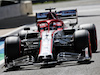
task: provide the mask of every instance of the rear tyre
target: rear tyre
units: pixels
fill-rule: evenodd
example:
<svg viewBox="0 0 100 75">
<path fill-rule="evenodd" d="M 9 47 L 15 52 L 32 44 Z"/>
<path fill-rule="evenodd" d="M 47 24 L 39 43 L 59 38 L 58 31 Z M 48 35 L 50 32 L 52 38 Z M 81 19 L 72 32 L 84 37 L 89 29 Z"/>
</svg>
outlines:
<svg viewBox="0 0 100 75">
<path fill-rule="evenodd" d="M 19 57 L 20 57 L 21 46 L 21 42 L 19 37 L 13 36 L 11 37 L 7 37 L 5 40 L 5 46 L 4 44 L 5 48 L 4 46 L 5 59 L 5 65 L 8 64 L 10 63 L 8 62 L 13 62 L 11 61 Z"/>
<path fill-rule="evenodd" d="M 80 25 L 79 28 L 82 29 L 88 30 L 90 34 L 90 38 L 91 44 L 92 52 L 96 52 L 97 48 L 97 39 L 96 28 L 94 24 L 82 24 L 84 25 Z"/>
</svg>

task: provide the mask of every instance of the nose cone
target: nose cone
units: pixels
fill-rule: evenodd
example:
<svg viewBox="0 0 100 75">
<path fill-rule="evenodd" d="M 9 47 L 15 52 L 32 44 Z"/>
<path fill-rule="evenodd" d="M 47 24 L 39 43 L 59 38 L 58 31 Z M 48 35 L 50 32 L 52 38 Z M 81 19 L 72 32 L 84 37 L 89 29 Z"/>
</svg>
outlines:
<svg viewBox="0 0 100 75">
<path fill-rule="evenodd" d="M 39 56 L 39 60 L 51 60 L 53 56 L 52 54 L 53 46 L 53 40 L 52 35 L 53 31 L 47 32 L 49 31 L 45 31 L 43 32 L 42 33 L 42 38 L 40 44 L 40 48 L 38 58 Z"/>
</svg>

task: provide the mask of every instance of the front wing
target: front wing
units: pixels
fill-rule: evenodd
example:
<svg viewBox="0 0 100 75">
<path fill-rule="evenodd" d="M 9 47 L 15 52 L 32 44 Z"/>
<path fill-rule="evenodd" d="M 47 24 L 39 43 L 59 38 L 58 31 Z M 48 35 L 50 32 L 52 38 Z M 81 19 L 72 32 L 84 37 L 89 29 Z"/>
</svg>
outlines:
<svg viewBox="0 0 100 75">
<path fill-rule="evenodd" d="M 64 52 L 60 52 L 57 56 L 57 61 L 41 62 L 39 63 L 34 62 L 34 58 L 35 57 L 31 56 L 31 60 L 29 56 L 24 56 L 12 61 L 13 62 L 8 63 L 6 67 L 9 68 L 11 68 L 15 66 L 25 66 L 30 65 L 39 66 L 52 64 L 56 64 L 60 62 L 64 62 L 73 61 L 79 61 L 90 60 L 90 58 L 88 57 L 81 56 L 81 54 L 76 53 Z"/>
</svg>

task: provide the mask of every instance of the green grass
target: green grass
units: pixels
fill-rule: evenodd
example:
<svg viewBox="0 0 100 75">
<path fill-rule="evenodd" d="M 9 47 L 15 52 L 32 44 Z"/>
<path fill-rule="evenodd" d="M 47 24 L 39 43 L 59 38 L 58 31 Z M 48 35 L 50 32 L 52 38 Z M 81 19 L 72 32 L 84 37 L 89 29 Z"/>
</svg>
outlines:
<svg viewBox="0 0 100 75">
<path fill-rule="evenodd" d="M 0 54 L 0 61 L 4 59 L 4 54 Z"/>
</svg>

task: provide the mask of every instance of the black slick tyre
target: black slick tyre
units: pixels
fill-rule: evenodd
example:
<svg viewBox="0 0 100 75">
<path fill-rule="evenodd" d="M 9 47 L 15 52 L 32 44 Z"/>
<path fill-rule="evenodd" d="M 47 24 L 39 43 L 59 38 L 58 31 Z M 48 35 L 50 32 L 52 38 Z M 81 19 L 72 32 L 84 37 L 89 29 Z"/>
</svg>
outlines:
<svg viewBox="0 0 100 75">
<path fill-rule="evenodd" d="M 79 28 L 79 29 L 83 30 L 82 29 L 88 30 L 90 34 L 90 39 L 92 51 L 93 53 L 96 52 L 97 48 L 97 39 L 96 28 L 94 24 L 82 24 L 84 25 L 80 25 Z"/>
<path fill-rule="evenodd" d="M 12 60 L 16 59 L 16 58 L 20 57 L 21 46 L 21 42 L 19 37 L 13 36 L 9 37 L 8 36 L 5 40 L 4 50 L 5 58 L 5 64 L 9 64 L 7 63 L 12 62 Z"/>
<path fill-rule="evenodd" d="M 82 50 L 86 50 L 84 49 L 88 48 L 88 54 L 91 59 L 92 55 L 91 51 L 92 53 L 91 48 L 90 35 L 88 31 L 86 30 L 77 30 L 79 31 L 75 31 L 74 36 L 74 48 L 76 53 L 83 53 L 85 57 L 85 52 L 84 54 Z"/>
</svg>

